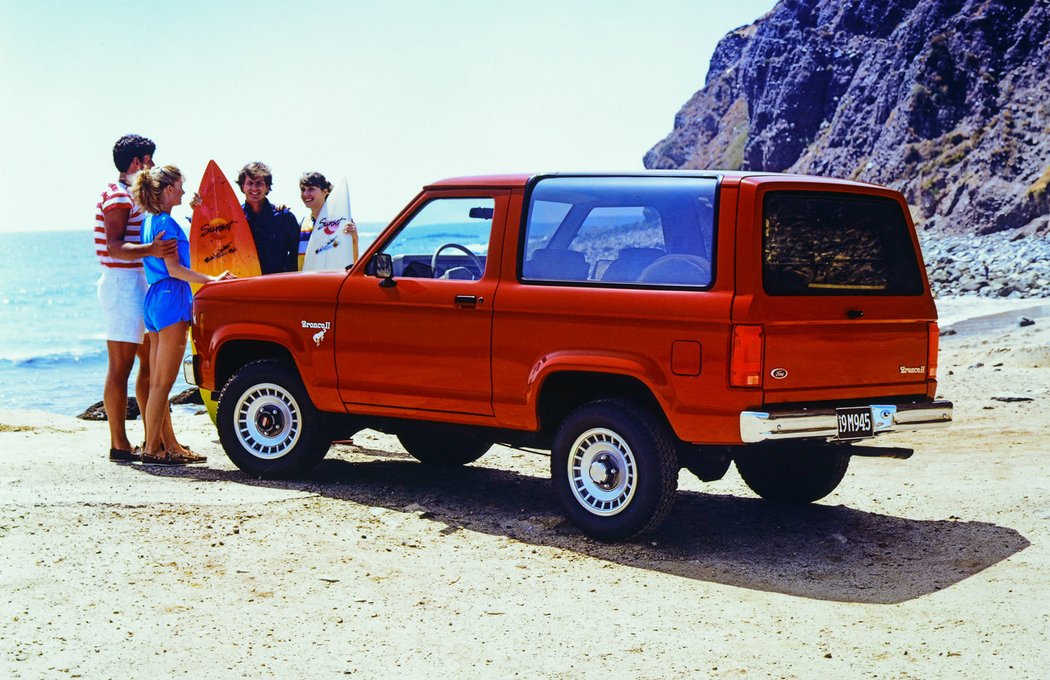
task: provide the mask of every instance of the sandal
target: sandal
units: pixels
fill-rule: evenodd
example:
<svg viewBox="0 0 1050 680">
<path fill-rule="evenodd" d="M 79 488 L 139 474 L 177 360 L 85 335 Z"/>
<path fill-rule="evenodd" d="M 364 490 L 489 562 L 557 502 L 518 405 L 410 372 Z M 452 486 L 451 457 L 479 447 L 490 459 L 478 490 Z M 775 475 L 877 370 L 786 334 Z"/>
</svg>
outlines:
<svg viewBox="0 0 1050 680">
<path fill-rule="evenodd" d="M 140 447 L 136 447 L 136 449 L 140 449 L 140 453 L 146 449 L 146 443 L 144 440 Z M 184 444 L 177 444 L 187 451 L 191 451 L 191 446 Z"/>
<path fill-rule="evenodd" d="M 178 454 L 174 452 L 169 452 L 169 457 L 177 461 L 177 464 L 195 464 L 204 463 L 207 461 L 207 457 L 201 454 L 193 453 L 187 446 L 185 454 Z"/>
<path fill-rule="evenodd" d="M 146 452 L 142 452 L 142 462 L 147 464 L 168 465 L 185 465 L 203 463 L 207 460 L 206 456 L 192 453 L 180 454 L 173 451 L 165 451 L 161 453 L 153 454 Z"/>
</svg>

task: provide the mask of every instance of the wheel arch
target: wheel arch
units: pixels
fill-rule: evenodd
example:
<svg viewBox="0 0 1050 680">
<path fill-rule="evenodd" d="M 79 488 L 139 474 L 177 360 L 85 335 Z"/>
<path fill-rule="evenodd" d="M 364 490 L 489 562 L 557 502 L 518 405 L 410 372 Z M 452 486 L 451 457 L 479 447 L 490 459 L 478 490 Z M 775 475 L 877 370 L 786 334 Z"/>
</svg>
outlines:
<svg viewBox="0 0 1050 680">
<path fill-rule="evenodd" d="M 291 351 L 286 347 L 276 342 L 271 341 L 247 339 L 231 339 L 223 344 L 217 352 L 215 364 L 215 392 L 220 392 L 232 376 L 243 367 L 258 360 L 269 359 L 282 361 L 299 370 Z"/>
<path fill-rule="evenodd" d="M 539 389 L 537 401 L 537 416 L 541 431 L 552 436 L 566 416 L 583 404 L 603 399 L 625 399 L 639 404 L 667 422 L 666 416 L 659 401 L 647 385 L 636 377 L 619 373 L 579 370 L 555 371 L 545 377 Z"/>
</svg>

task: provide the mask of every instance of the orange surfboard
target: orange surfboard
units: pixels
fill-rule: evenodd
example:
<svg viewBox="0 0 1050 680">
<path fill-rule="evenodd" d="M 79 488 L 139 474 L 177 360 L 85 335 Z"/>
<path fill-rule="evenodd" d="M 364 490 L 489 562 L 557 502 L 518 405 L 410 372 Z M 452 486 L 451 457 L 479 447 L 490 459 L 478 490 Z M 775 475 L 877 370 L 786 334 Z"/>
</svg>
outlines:
<svg viewBox="0 0 1050 680">
<path fill-rule="evenodd" d="M 216 275 L 228 270 L 239 278 L 262 275 L 255 243 L 241 205 L 229 182 L 213 159 L 208 165 L 202 178 L 199 190 L 201 204 L 194 210 L 189 234 L 191 269 L 210 275 Z M 217 404 L 215 399 L 218 395 L 202 389 L 201 395 L 212 422 L 216 422 Z M 194 291 L 201 286 L 193 284 Z"/>
<path fill-rule="evenodd" d="M 200 184 L 201 204 L 194 210 L 189 237 L 191 266 L 193 270 L 210 275 L 216 275 L 228 270 L 239 278 L 258 276 L 261 272 L 255 243 L 241 205 L 229 182 L 213 159 L 208 164 Z"/>
</svg>

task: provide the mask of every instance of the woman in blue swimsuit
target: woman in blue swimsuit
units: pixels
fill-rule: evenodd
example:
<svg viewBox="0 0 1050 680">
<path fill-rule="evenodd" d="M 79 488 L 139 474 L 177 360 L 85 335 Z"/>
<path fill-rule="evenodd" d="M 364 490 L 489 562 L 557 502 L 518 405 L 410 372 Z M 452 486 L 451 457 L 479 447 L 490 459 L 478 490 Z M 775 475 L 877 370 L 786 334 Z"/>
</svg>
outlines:
<svg viewBox="0 0 1050 680">
<path fill-rule="evenodd" d="M 177 239 L 177 252 L 164 258 L 150 257 L 142 259 L 149 287 L 144 304 L 145 325 L 150 337 L 150 356 L 151 366 L 149 398 L 144 416 L 146 444 L 141 460 L 146 463 L 175 465 L 206 462 L 206 457 L 192 452 L 177 442 L 172 427 L 168 405 L 169 393 L 176 377 L 185 351 L 188 325 L 192 315 L 192 294 L 189 283 L 206 283 L 235 277 L 228 272 L 213 277 L 190 269 L 189 242 L 187 236 L 170 214 L 172 207 L 180 204 L 184 195 L 182 174 L 174 165 L 146 169 L 136 177 L 132 190 L 136 202 L 147 214 L 140 237 L 143 243 L 150 243 L 163 231 L 161 239 Z"/>
</svg>

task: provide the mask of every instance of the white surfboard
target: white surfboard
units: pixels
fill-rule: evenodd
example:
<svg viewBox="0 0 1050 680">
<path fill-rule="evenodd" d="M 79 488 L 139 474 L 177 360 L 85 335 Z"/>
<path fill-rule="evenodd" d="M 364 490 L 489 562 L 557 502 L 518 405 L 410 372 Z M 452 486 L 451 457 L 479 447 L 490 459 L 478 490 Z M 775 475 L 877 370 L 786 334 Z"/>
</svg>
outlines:
<svg viewBox="0 0 1050 680">
<path fill-rule="evenodd" d="M 345 178 L 335 184 L 333 191 L 328 197 L 318 216 L 307 245 L 302 271 L 311 271 L 343 269 L 353 262 L 353 243 L 351 235 L 343 232 L 352 216 L 348 184 Z"/>
</svg>

